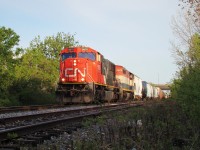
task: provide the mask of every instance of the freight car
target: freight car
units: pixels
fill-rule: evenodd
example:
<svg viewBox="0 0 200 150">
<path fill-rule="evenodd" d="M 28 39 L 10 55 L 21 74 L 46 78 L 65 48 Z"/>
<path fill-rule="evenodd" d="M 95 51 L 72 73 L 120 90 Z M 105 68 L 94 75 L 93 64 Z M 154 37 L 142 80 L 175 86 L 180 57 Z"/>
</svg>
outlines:
<svg viewBox="0 0 200 150">
<path fill-rule="evenodd" d="M 151 99 L 152 99 L 153 95 L 153 93 L 152 86 L 148 83 L 146 81 L 142 81 L 142 99 L 148 99 L 146 100 Z"/>
<path fill-rule="evenodd" d="M 103 102 L 122 101 L 126 101 L 136 99 L 141 99 L 144 95 L 144 90 L 142 94 L 142 85 L 143 87 L 142 81 L 139 77 L 135 75 L 122 66 L 116 65 L 112 62 L 107 59 L 105 59 L 103 55 L 97 51 L 91 48 L 87 47 L 72 47 L 63 49 L 60 53 L 60 70 L 59 81 L 57 85 L 56 92 L 57 101 L 63 103 L 80 103 Z M 149 97 L 154 97 L 152 95 Z"/>
<path fill-rule="evenodd" d="M 142 98 L 142 79 L 139 77 L 135 75 L 134 76 L 134 87 L 135 99 L 137 100 L 141 100 Z"/>
<path fill-rule="evenodd" d="M 142 81 L 142 97 L 143 101 L 144 99 L 148 100 L 153 99 L 157 99 L 161 100 L 159 99 L 164 99 L 165 97 L 165 95 L 163 91 L 158 87 L 156 87 L 145 81 Z"/>
</svg>

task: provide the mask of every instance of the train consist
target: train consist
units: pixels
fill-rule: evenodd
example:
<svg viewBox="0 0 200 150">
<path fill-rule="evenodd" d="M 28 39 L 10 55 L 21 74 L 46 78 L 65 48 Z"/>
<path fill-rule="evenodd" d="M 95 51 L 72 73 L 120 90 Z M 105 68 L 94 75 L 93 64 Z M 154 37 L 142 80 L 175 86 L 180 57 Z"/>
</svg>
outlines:
<svg viewBox="0 0 200 150">
<path fill-rule="evenodd" d="M 142 79 L 122 66 L 115 64 L 107 59 L 105 59 L 103 55 L 97 51 L 91 48 L 87 47 L 73 47 L 71 48 L 67 48 L 62 50 L 60 54 L 60 75 L 58 85 L 56 89 L 56 94 L 58 102 L 67 103 L 79 103 L 102 102 L 112 102 L 133 100 L 150 99 L 160 99 L 164 98 L 164 92 L 159 88 L 153 86 L 145 81 L 142 81 Z"/>
</svg>

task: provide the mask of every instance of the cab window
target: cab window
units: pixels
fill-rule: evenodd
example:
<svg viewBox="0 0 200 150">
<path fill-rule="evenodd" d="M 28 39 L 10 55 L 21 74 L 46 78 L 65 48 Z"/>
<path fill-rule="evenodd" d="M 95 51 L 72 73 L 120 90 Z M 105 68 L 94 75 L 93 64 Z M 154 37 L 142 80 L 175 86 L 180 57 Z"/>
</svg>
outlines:
<svg viewBox="0 0 200 150">
<path fill-rule="evenodd" d="M 63 61 L 68 58 L 75 58 L 76 57 L 76 53 L 65 53 L 61 54 L 62 61 Z"/>
<path fill-rule="evenodd" d="M 96 60 L 95 53 L 89 52 L 80 52 L 78 55 L 79 58 L 87 58 L 94 61 Z"/>
</svg>

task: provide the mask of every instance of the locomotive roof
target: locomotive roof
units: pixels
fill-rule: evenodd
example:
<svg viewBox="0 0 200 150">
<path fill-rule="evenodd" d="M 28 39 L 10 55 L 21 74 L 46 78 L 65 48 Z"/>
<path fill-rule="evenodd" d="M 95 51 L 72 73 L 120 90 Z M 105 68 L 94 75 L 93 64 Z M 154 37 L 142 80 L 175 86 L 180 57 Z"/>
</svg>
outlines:
<svg viewBox="0 0 200 150">
<path fill-rule="evenodd" d="M 68 47 L 70 48 L 66 48 L 62 50 L 61 50 L 60 54 L 68 52 L 82 52 L 84 51 L 89 52 L 93 52 L 101 54 L 98 52 L 99 51 L 93 49 L 89 47 Z"/>
<path fill-rule="evenodd" d="M 116 65 L 116 66 L 126 70 L 127 71 L 131 74 L 132 74 L 138 78 L 142 79 L 139 77 L 139 76 L 134 73 L 131 72 L 123 66 L 119 65 Z"/>
</svg>

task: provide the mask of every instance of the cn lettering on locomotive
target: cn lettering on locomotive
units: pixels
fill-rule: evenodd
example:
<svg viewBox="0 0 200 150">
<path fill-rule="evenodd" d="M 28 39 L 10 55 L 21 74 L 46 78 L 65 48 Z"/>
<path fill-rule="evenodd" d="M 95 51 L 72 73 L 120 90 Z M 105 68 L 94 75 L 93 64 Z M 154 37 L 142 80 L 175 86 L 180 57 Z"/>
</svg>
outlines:
<svg viewBox="0 0 200 150">
<path fill-rule="evenodd" d="M 85 77 L 86 75 L 86 68 L 83 68 L 84 70 L 83 74 L 80 70 L 81 69 L 75 68 L 66 68 L 65 71 L 65 77 L 76 77 L 78 72 L 82 77 Z M 68 70 L 69 71 L 72 71 L 73 73 L 74 74 L 69 74 Z"/>
</svg>

